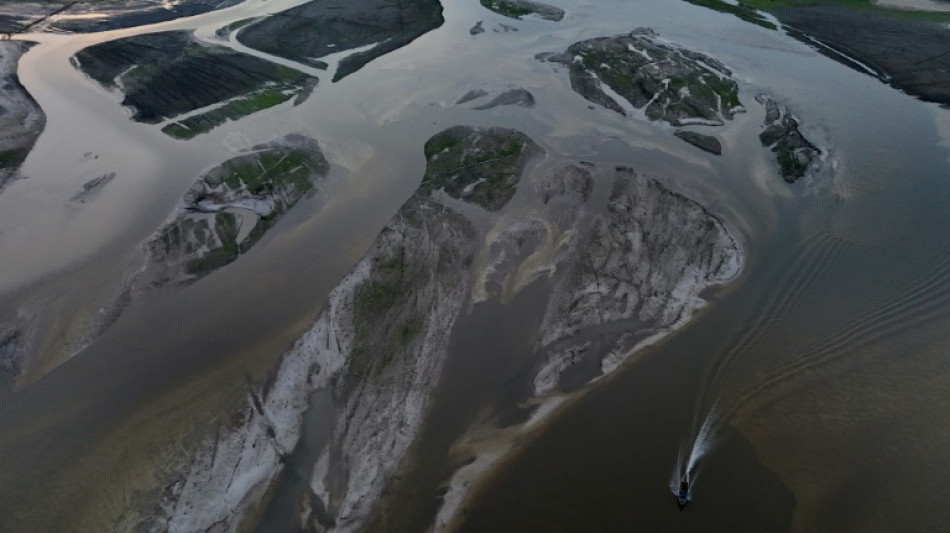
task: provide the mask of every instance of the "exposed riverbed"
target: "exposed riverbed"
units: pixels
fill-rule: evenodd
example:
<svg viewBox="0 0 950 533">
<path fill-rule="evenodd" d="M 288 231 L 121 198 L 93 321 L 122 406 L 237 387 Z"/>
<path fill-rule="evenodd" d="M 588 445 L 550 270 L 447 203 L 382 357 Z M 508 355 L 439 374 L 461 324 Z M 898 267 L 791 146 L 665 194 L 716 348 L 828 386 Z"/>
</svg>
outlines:
<svg viewBox="0 0 950 533">
<path fill-rule="evenodd" d="M 934 119 L 945 113 L 821 56 L 795 39 L 684 3 L 653 2 L 559 3 L 565 18 L 512 20 L 471 1 L 446 1 L 442 26 L 332 84 L 332 68 L 302 104 L 282 103 L 187 141 L 173 140 L 156 125 L 132 122 L 115 94 L 75 70 L 68 59 L 85 46 L 146 32 L 195 29 L 204 37 L 233 22 L 291 7 L 300 2 L 251 0 L 235 7 L 147 27 L 92 35 L 32 35 L 40 44 L 21 58 L 20 79 L 47 114 L 47 127 L 20 171 L 27 179 L 12 181 L 0 195 L 0 313 L 19 322 L 38 356 L 0 391 L 0 459 L 6 467 L 0 488 L 1 530 L 136 530 L 139 518 L 179 490 L 166 483 L 199 443 L 241 423 L 233 414 L 254 403 L 247 394 L 263 395 L 284 353 L 316 324 L 330 293 L 361 258 L 426 176 L 425 141 L 455 124 L 518 129 L 547 155 L 527 171 L 537 177 L 586 161 L 605 175 L 623 165 L 702 205 L 734 234 L 745 256 L 741 276 L 725 288 L 701 294 L 709 302 L 685 328 L 631 357 L 614 372 L 586 387 L 589 367 L 556 381 L 564 396 L 532 424 L 513 384 L 537 368 L 523 356 L 537 347 L 516 332 L 540 328 L 552 280 L 529 276 L 521 293 L 509 278 L 485 276 L 484 301 L 460 309 L 465 325 L 453 333 L 438 383 L 426 383 L 429 417 L 413 426 L 419 440 L 400 446 L 402 482 L 373 487 L 382 503 L 372 509 L 357 497 L 335 501 L 379 530 L 424 531 L 440 516 L 466 530 L 611 529 L 731 530 L 842 529 L 873 531 L 937 528 L 949 519 L 937 504 L 950 436 L 941 406 L 948 372 L 941 359 L 950 312 L 946 283 L 950 190 L 946 181 L 947 148 L 940 146 Z M 330 190 L 300 200 L 241 258 L 187 286 L 139 292 L 127 282 L 145 261 L 141 245 L 155 234 L 201 175 L 248 149 L 294 133 L 316 140 L 329 163 Z M 707 154 L 675 137 L 673 127 L 595 105 L 573 91 L 566 67 L 534 58 L 592 38 L 626 33 L 647 26 L 665 39 L 723 62 L 738 81 L 738 97 L 746 109 L 721 126 L 691 126 L 721 141 L 722 155 Z M 297 511 L 302 487 L 321 493 L 310 468 L 335 468 L 319 462 L 319 449 L 328 441 L 350 442 L 326 420 L 336 400 L 368 394 L 353 384 L 343 396 L 310 398 L 303 440 L 314 447 L 280 449 L 288 467 L 270 501 L 250 510 L 262 529 L 287 526 L 284 510 Z M 786 107 L 809 142 L 827 149 L 821 169 L 791 185 L 784 182 L 774 155 L 759 141 L 767 111 L 754 97 L 766 93 Z M 666 486 L 679 454 L 714 407 L 721 419 L 715 447 L 704 457 L 691 505 L 680 514 Z M 479 108 L 455 103 L 477 87 L 522 88 L 534 104 Z M 441 495 L 457 495 L 459 487 L 472 489 L 452 513 L 440 513 Z M 474 457 L 481 477 L 476 486 L 457 469 Z M 79 202 L 72 199 L 95 179 L 113 174 Z M 611 188 L 601 181 L 590 193 L 603 204 Z M 510 201 L 518 207 L 533 190 L 523 186 Z M 122 310 L 102 328 L 101 314 Z M 319 523 L 327 510 L 310 509 Z M 537 391 L 552 385 L 528 380 Z M 468 32 L 481 20 L 486 32 Z"/>
</svg>

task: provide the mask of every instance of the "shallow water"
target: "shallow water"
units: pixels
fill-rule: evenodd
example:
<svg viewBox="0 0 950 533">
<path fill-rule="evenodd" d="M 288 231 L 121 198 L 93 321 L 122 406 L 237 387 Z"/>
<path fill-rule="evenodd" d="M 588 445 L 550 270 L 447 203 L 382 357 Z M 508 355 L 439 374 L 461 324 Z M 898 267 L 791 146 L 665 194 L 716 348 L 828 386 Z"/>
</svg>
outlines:
<svg viewBox="0 0 950 533">
<path fill-rule="evenodd" d="M 47 113 L 48 125 L 22 170 L 29 179 L 13 182 L 0 197 L 0 309 L 26 309 L 41 303 L 50 313 L 49 347 L 76 314 L 96 312 L 141 261 L 137 246 L 160 225 L 201 172 L 250 146 L 296 130 L 316 137 L 332 163 L 332 195 L 303 201 L 241 260 L 189 287 L 137 293 L 124 316 L 89 348 L 0 405 L 1 508 L 9 518 L 0 530 L 51 530 L 66 524 L 89 525 L 117 513 L 123 494 L 148 485 L 155 454 L 225 416 L 245 389 L 246 376 L 261 377 L 316 315 L 326 295 L 418 184 L 425 168 L 421 145 L 434 133 L 456 123 L 516 127 L 549 152 L 545 167 L 580 158 L 603 166 L 626 163 L 703 202 L 737 232 L 749 256 L 739 281 L 710 295 L 713 301 L 696 321 L 566 408 L 483 489 L 470 511 L 467 530 L 612 530 L 630 527 L 691 531 L 800 529 L 886 531 L 940 526 L 950 519 L 939 505 L 939 482 L 948 472 L 946 414 L 940 412 L 950 368 L 944 361 L 950 297 L 948 149 L 940 144 L 934 118 L 945 114 L 817 54 L 795 40 L 683 2 L 650 1 L 558 2 L 569 13 L 561 23 L 504 20 L 471 1 L 448 0 L 445 25 L 333 85 L 325 73 L 313 95 L 299 107 L 282 104 L 184 143 L 162 135 L 157 127 L 130 122 L 114 96 L 69 66 L 68 58 L 83 46 L 120 36 L 167 29 L 198 28 L 203 36 L 230 22 L 300 2 L 253 0 L 226 10 L 148 27 L 90 36 L 46 35 L 22 60 L 20 78 Z M 564 69 L 534 60 L 538 52 L 560 51 L 577 40 L 627 31 L 649 25 L 664 37 L 719 58 L 742 80 L 740 97 L 749 110 L 721 132 L 725 156 L 713 159 L 672 136 L 672 128 L 629 119 L 595 108 L 571 91 Z M 434 511 L 435 491 L 452 462 L 438 457 L 461 428 L 453 413 L 473 417 L 481 401 L 505 404 L 505 371 L 470 349 L 454 349 L 421 449 L 432 452 L 414 474 L 425 489 L 397 492 L 386 500 L 403 524 L 422 531 Z M 756 137 L 763 115 L 752 96 L 766 90 L 791 106 L 815 141 L 830 148 L 837 171 L 789 188 L 781 182 Z M 726 422 L 701 465 L 692 503 L 680 514 L 666 486 L 679 449 L 717 401 Z M 537 107 L 475 111 L 452 103 L 473 87 L 496 92 L 512 85 L 532 91 Z M 85 205 L 69 201 L 88 179 L 110 172 L 118 176 Z M 455 393 L 453 382 L 490 365 L 477 398 Z M 472 37 L 467 30 L 481 19 L 488 32 Z M 103 489 L 100 499 L 87 505 L 89 486 Z M 493 32 L 501 21 L 519 27 L 519 32 Z M 492 322 L 480 308 L 471 326 Z"/>
</svg>

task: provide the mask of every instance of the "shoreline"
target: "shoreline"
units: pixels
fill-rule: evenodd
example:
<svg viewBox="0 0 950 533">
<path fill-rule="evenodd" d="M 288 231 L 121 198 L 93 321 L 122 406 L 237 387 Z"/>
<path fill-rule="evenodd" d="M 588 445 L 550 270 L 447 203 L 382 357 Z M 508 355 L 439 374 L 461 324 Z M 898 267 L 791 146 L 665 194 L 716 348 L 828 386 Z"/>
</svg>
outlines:
<svg viewBox="0 0 950 533">
<path fill-rule="evenodd" d="M 934 12 L 950 12 L 950 3 L 944 2 L 943 3 L 932 0 L 874 0 L 874 4 L 884 7 L 903 10 Z"/>
<path fill-rule="evenodd" d="M 727 230 L 738 262 L 728 278 L 696 286 L 684 296 L 685 310 L 673 324 L 640 340 L 630 349 L 622 352 L 613 350 L 603 360 L 603 374 L 590 381 L 580 389 L 566 393 L 545 394 L 528 400 L 534 407 L 528 419 L 519 425 L 503 427 L 482 426 L 473 428 L 467 433 L 468 437 L 461 439 L 453 445 L 450 455 L 473 456 L 469 463 L 455 471 L 449 482 L 431 531 L 452 533 L 460 527 L 467 511 L 467 504 L 478 498 L 479 492 L 485 488 L 495 474 L 503 470 L 507 462 L 513 459 L 518 448 L 533 439 L 536 434 L 557 418 L 559 412 L 605 382 L 614 378 L 625 366 L 633 365 L 645 350 L 672 337 L 688 326 L 708 305 L 708 301 L 698 296 L 709 289 L 722 288 L 736 281 L 743 274 L 744 252 L 735 235 Z"/>
<path fill-rule="evenodd" d="M 573 405 L 573 399 L 584 394 L 594 387 L 585 387 L 582 392 L 577 390 L 564 394 L 556 392 L 549 397 L 545 397 L 533 407 L 534 411 L 529 420 L 523 424 L 524 431 L 505 432 L 505 428 L 489 428 L 489 433 L 474 432 L 472 439 L 465 439 L 461 447 L 472 446 L 477 449 L 476 459 L 471 465 L 470 476 L 461 476 L 461 469 L 452 476 L 453 487 L 458 486 L 469 490 L 456 505 L 455 510 L 450 511 L 446 502 L 447 515 L 457 517 L 458 513 L 464 513 L 471 498 L 483 498 L 478 494 L 488 485 L 486 480 L 493 478 L 496 472 L 503 471 L 511 457 L 518 454 L 522 443 L 533 439 L 537 431 L 560 419 L 560 414 L 569 409 L 568 405 Z M 674 337 L 673 333 L 681 333 L 690 328 L 698 316 L 703 316 L 703 307 L 707 304 L 700 298 L 700 301 L 689 307 L 676 323 L 668 330 L 656 331 L 635 345 L 633 349 L 623 352 L 612 352 L 605 357 L 600 367 L 605 375 L 594 380 L 594 382 L 607 381 L 603 378 L 615 379 L 614 374 L 621 373 L 630 374 L 630 367 L 639 363 L 635 362 L 651 356 L 657 352 L 645 350 L 652 345 L 661 344 Z M 525 271 L 524 275 L 529 281 L 551 273 L 542 267 L 538 269 L 544 272 Z M 336 468 L 335 462 L 328 454 L 319 458 L 324 465 L 330 464 L 327 468 Z M 325 486 L 323 490 L 317 490 L 318 484 L 310 487 L 326 501 L 329 493 Z M 549 104 L 550 100 L 543 100 L 545 92 L 540 90 L 539 108 Z M 713 285 L 692 288 L 699 294 Z M 732 280 L 739 279 L 744 269 L 740 267 Z M 702 200 L 705 205 L 716 205 L 710 203 L 699 194 L 696 198 Z M 290 471 L 286 469 L 278 472 L 277 477 L 284 475 Z M 515 283 L 512 292 L 518 292 L 519 283 Z M 253 411 L 255 407 L 252 402 L 245 407 Z M 495 432 L 501 433 L 505 439 L 496 438 Z M 277 455 L 292 453 L 285 449 Z M 509 290 L 511 284 L 505 284 L 505 291 Z M 448 519 L 447 524 L 459 522 Z M 734 236 L 740 235 L 734 231 L 729 232 Z M 446 494 L 446 500 L 450 498 L 451 492 Z M 545 231 L 552 232 L 556 230 L 550 228 Z M 741 255 L 747 251 L 739 249 Z M 495 299 L 496 295 L 485 297 Z M 717 307 L 711 312 L 718 312 Z M 456 482 L 455 476 L 460 476 Z M 498 442 L 503 439 L 506 443 Z"/>
<path fill-rule="evenodd" d="M 950 106 L 950 58 L 945 54 L 948 31 L 946 22 L 910 19 L 899 16 L 901 9 L 910 13 L 929 13 L 940 16 L 950 13 L 950 3 L 942 10 L 905 9 L 878 3 L 883 8 L 874 10 L 861 10 L 832 4 L 800 6 L 784 6 L 772 8 L 768 11 L 778 18 L 787 29 L 789 35 L 815 48 L 822 54 L 859 72 L 873 76 L 882 82 L 923 101 Z M 918 0 L 893 0 L 898 3 L 913 4 Z"/>
<path fill-rule="evenodd" d="M 0 157 L 0 194 L 7 183 L 19 177 L 19 167 L 27 157 L 45 126 L 46 120 L 45 114 L 36 101 L 20 82 L 17 72 L 20 58 L 36 44 L 25 41 L 2 41 L 0 45 L 0 81 L 4 87 L 0 91 Z"/>
</svg>

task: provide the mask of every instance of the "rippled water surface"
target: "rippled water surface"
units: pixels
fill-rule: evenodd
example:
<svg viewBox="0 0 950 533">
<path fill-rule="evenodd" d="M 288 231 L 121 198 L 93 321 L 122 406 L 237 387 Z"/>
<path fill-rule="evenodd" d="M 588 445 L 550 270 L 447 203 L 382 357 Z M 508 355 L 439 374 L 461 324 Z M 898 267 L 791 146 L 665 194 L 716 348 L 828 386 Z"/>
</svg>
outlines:
<svg viewBox="0 0 950 533">
<path fill-rule="evenodd" d="M 159 226 L 199 174 L 249 146 L 297 130 L 319 139 L 338 179 L 329 200 L 304 200 L 243 259 L 191 286 L 135 296 L 124 316 L 89 348 L 0 404 L 0 507 L 12 532 L 94 524 L 151 475 L 149 467 L 184 435 L 198 435 L 243 393 L 248 377 L 265 376 L 281 353 L 312 321 L 330 289 L 363 254 L 377 232 L 413 191 L 424 173 L 423 144 L 432 134 L 457 123 L 522 129 L 549 152 L 551 166 L 564 159 L 632 165 L 704 203 L 738 233 L 748 257 L 740 280 L 717 292 L 695 321 L 580 397 L 523 444 L 477 495 L 463 530 L 612 531 L 939 530 L 949 522 L 942 481 L 950 473 L 947 345 L 950 320 L 950 194 L 945 111 L 922 103 L 829 60 L 790 38 L 680 1 L 558 1 L 569 15 L 559 24 L 534 19 L 516 23 L 519 32 L 493 32 L 505 20 L 470 0 L 446 0 L 444 26 L 333 85 L 325 73 L 311 98 L 299 107 L 277 106 L 183 143 L 161 134 L 158 127 L 131 122 L 114 96 L 70 66 L 69 57 L 84 46 L 120 36 L 167 29 L 196 29 L 199 36 L 254 14 L 279 11 L 298 2 L 251 0 L 234 8 L 144 28 L 92 35 L 43 35 L 21 62 L 21 80 L 47 113 L 48 124 L 17 180 L 0 195 L 0 305 L 19 309 L 42 301 L 61 314 L 48 345 L 74 314 L 94 312 L 141 261 L 137 246 Z M 648 25 L 666 38 L 721 59 L 740 79 L 740 98 L 750 108 L 721 133 L 725 155 L 714 160 L 672 136 L 672 129 L 593 108 L 571 90 L 565 72 L 533 58 L 539 52 L 561 51 L 577 40 L 623 32 Z M 434 496 L 450 469 L 443 457 L 450 437 L 477 413 L 480 402 L 504 402 L 498 360 L 478 353 L 520 353 L 517 338 L 494 346 L 474 346 L 475 330 L 458 331 L 444 381 L 421 446 L 438 458 L 413 473 L 419 484 L 389 497 L 385 504 L 400 527 L 422 531 L 432 518 Z M 764 90 L 792 108 L 814 140 L 830 149 L 827 172 L 792 187 L 780 181 L 757 138 L 764 111 L 752 99 Z M 718 417 L 708 451 L 698 463 L 692 502 L 681 513 L 667 486 L 682 447 L 688 448 L 711 411 Z M 521 86 L 535 94 L 537 107 L 475 111 L 452 103 L 471 88 Z M 86 181 L 110 171 L 117 176 L 92 202 L 69 201 Z M 468 316 L 466 328 L 491 327 L 498 303 L 488 301 Z M 462 395 L 458 379 L 482 369 L 485 387 Z M 530 307 L 536 285 L 509 305 Z M 481 19 L 488 32 L 473 37 L 467 30 Z"/>
</svg>

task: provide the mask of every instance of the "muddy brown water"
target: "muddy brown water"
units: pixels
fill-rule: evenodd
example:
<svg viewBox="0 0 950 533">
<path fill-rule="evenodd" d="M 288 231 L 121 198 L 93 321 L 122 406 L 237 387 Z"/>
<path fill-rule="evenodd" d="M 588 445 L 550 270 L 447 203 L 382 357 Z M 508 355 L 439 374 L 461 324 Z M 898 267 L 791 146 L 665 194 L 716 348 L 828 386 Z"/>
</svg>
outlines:
<svg viewBox="0 0 950 533">
<path fill-rule="evenodd" d="M 129 122 L 117 100 L 70 67 L 67 58 L 81 47 L 112 37 L 162 29 L 197 28 L 204 35 L 237 19 L 294 4 L 267 0 L 146 28 L 86 36 L 46 36 L 24 57 L 20 78 L 48 113 L 48 126 L 23 169 L 29 179 L 13 182 L 0 196 L 0 305 L 6 311 L 47 304 L 61 320 L 98 308 L 137 264 L 137 246 L 161 223 L 200 172 L 252 145 L 295 130 L 314 135 L 326 150 L 338 185 L 329 201 L 304 200 L 241 260 L 188 287 L 139 293 L 121 319 L 88 349 L 0 402 L 0 531 L 100 530 L 103 520 L 123 515 L 126 495 L 151 486 L 187 441 L 212 431 L 241 401 L 248 375 L 263 380 L 282 353 L 316 316 L 329 290 L 362 255 L 377 232 L 413 191 L 423 174 L 422 144 L 430 135 L 456 123 L 520 128 L 548 150 L 547 167 L 575 160 L 631 165 L 710 207 L 740 236 L 748 255 L 741 279 L 725 289 L 709 291 L 711 302 L 687 328 L 648 350 L 558 413 L 484 484 L 467 510 L 463 531 L 612 531 L 940 530 L 950 519 L 944 505 L 950 425 L 945 411 L 950 290 L 948 152 L 939 145 L 933 118 L 944 113 L 830 61 L 790 38 L 681 2 L 564 2 L 566 20 L 510 22 L 471 2 L 447 1 L 446 25 L 333 85 L 326 78 L 301 107 L 279 106 L 185 143 L 166 138 L 156 127 Z M 589 105 L 571 91 L 564 71 L 532 59 L 537 52 L 558 51 L 581 39 L 627 31 L 649 25 L 664 37 L 716 56 L 736 72 L 748 111 L 719 133 L 725 156 L 713 159 L 672 136 L 672 128 L 629 119 Z M 406 478 L 419 482 L 387 494 L 385 510 L 402 531 L 426 530 L 446 476 L 455 464 L 444 452 L 480 406 L 505 411 L 507 375 L 518 370 L 479 355 L 479 329 L 528 328 L 512 310 L 531 305 L 536 283 L 501 311 L 497 300 L 479 305 L 469 331 L 458 332 L 443 383 Z M 791 187 L 782 184 L 756 138 L 763 115 L 751 97 L 767 90 L 792 107 L 817 142 L 830 148 L 837 172 Z M 667 486 L 679 452 L 714 406 L 723 419 L 696 477 L 693 501 L 681 512 Z M 476 111 L 451 104 L 473 87 L 499 92 L 513 84 L 533 92 L 537 106 Z M 68 201 L 88 179 L 114 170 L 118 175 L 98 196 L 79 206 Z M 514 339 L 493 354 L 522 353 Z M 481 19 L 487 32 L 472 37 L 467 30 Z M 519 32 L 495 32 L 501 22 L 518 25 Z M 274 511 L 291 508 L 276 498 Z"/>
<path fill-rule="evenodd" d="M 567 409 L 486 484 L 468 513 L 461 531 L 626 531 L 643 528 L 664 531 L 731 531 L 840 530 L 887 531 L 906 527 L 939 528 L 949 517 L 937 504 L 947 470 L 942 449 L 947 433 L 939 383 L 947 384 L 945 353 L 948 320 L 948 250 L 945 238 L 900 231 L 883 237 L 882 225 L 908 228 L 944 227 L 950 221 L 942 208 L 949 192 L 938 171 L 907 164 L 907 181 L 892 183 L 887 192 L 843 206 L 835 216 L 868 220 L 867 233 L 846 239 L 838 235 L 792 231 L 778 232 L 751 246 L 749 264 L 738 286 L 713 295 L 714 304 L 684 331 L 646 352 L 638 361 Z M 694 439 L 704 416 L 717 415 L 726 422 L 713 436 L 693 482 L 693 501 L 681 512 L 668 486 L 680 448 Z M 779 216 L 793 222 L 797 214 L 792 208 Z"/>
</svg>

